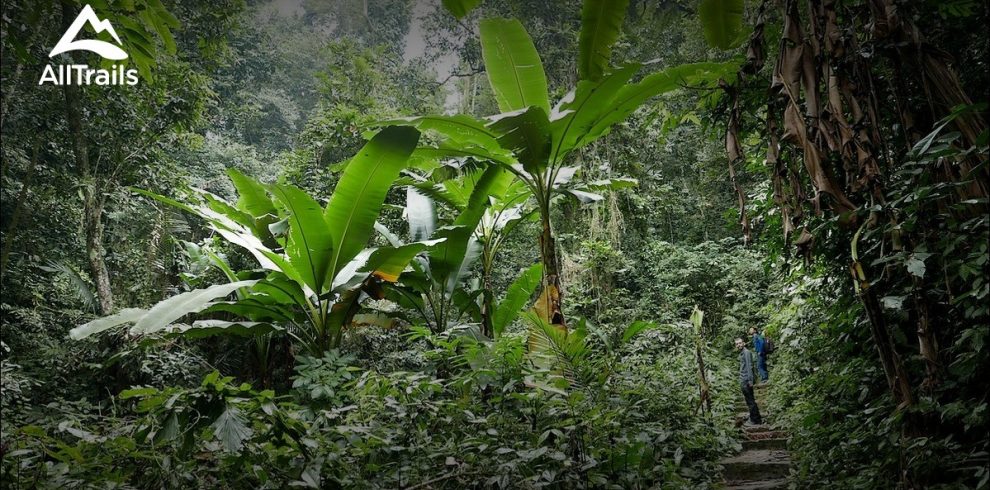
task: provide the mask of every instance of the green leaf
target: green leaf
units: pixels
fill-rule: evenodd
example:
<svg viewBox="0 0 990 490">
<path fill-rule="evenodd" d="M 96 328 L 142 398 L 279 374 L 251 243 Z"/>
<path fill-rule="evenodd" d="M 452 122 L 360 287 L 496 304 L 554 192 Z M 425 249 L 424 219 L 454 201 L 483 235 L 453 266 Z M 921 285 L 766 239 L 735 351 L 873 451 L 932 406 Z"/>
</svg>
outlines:
<svg viewBox="0 0 990 490">
<path fill-rule="evenodd" d="M 886 296 L 881 299 L 882 306 L 889 310 L 902 310 L 904 301 L 907 299 L 907 296 Z"/>
<path fill-rule="evenodd" d="M 191 205 L 174 199 L 169 197 L 158 194 L 142 189 L 131 186 L 130 190 L 144 196 L 184 211 L 188 212 L 188 213 L 208 219 L 207 217 L 202 214 L 200 209 Z"/>
<path fill-rule="evenodd" d="M 267 320 L 287 322 L 291 322 L 295 320 L 293 313 L 289 308 L 294 304 L 292 298 L 283 297 L 278 299 L 284 304 L 268 304 L 258 299 L 261 295 L 255 295 L 252 297 L 234 302 L 215 302 L 210 307 L 203 310 L 203 314 L 218 312 L 232 313 L 250 320 Z M 259 288 L 263 283 L 260 283 L 254 287 Z"/>
<path fill-rule="evenodd" d="M 702 325 L 704 317 L 704 311 L 695 306 L 690 317 L 690 321 L 695 329 L 696 334 L 700 335 L 702 330 Z"/>
<path fill-rule="evenodd" d="M 151 387 L 140 387 L 136 388 L 126 389 L 120 392 L 118 396 L 121 399 L 128 399 L 138 397 L 144 398 L 145 397 L 158 394 L 160 392 L 157 388 Z"/>
<path fill-rule="evenodd" d="M 577 87 L 561 99 L 551 115 L 551 128 L 553 144 L 553 160 L 560 161 L 566 153 L 575 146 L 578 140 L 591 129 L 628 81 L 640 68 L 640 64 L 630 64 L 610 73 L 597 82 L 586 80 L 579 81 Z"/>
<path fill-rule="evenodd" d="M 623 343 L 627 342 L 637 335 L 645 330 L 655 328 L 657 327 L 656 323 L 644 321 L 636 321 L 631 324 L 623 331 L 622 338 Z"/>
<path fill-rule="evenodd" d="M 397 247 L 390 247 L 377 249 L 368 260 L 367 265 L 362 270 L 368 271 L 383 281 L 396 282 L 409 263 L 419 253 L 444 241 L 441 239 L 437 239 L 411 243 Z"/>
<path fill-rule="evenodd" d="M 724 50 L 736 47 L 741 39 L 742 23 L 744 8 L 744 0 L 702 0 L 699 7 L 699 15 L 703 29 L 704 37 L 711 46 Z"/>
<path fill-rule="evenodd" d="M 442 0 L 443 7 L 456 18 L 460 19 L 464 17 L 481 3 L 481 0 Z"/>
<path fill-rule="evenodd" d="M 585 0 L 582 9 L 582 16 L 581 29 L 579 40 L 579 51 L 578 70 L 580 79 L 598 81 L 606 71 L 610 62 L 612 47 L 619 36 L 629 0 Z"/>
<path fill-rule="evenodd" d="M 233 168 L 229 168 L 226 173 L 235 187 L 238 194 L 237 209 L 247 213 L 256 218 L 262 217 L 268 215 L 277 216 L 277 211 L 263 184 L 252 178 L 247 176 Z"/>
<path fill-rule="evenodd" d="M 360 252 L 367 244 L 389 189 L 415 148 L 419 138 L 419 131 L 410 127 L 392 126 L 384 129 L 371 139 L 350 162 L 340 179 L 324 214 L 333 240 L 333 253 L 328 272 L 333 275 Z"/>
<path fill-rule="evenodd" d="M 551 148 L 550 129 L 550 123 L 546 112 L 541 107 L 531 107 L 525 110 L 503 115 L 489 126 L 500 133 L 499 142 L 503 147 L 511 150 L 526 172 L 536 175 L 541 174 L 547 167 Z"/>
<path fill-rule="evenodd" d="M 423 132 L 434 131 L 448 140 L 457 144 L 458 148 L 463 145 L 476 145 L 491 151 L 498 151 L 499 146 L 496 140 L 497 135 L 488 129 L 483 122 L 469 116 L 457 114 L 459 115 L 433 115 L 393 119 L 380 122 L 381 125 L 411 126 Z M 416 152 L 423 152 L 423 148 L 417 148 Z"/>
<path fill-rule="evenodd" d="M 381 235 L 388 241 L 390 246 L 394 247 L 398 247 L 404 245 L 404 242 L 395 234 L 390 231 L 385 225 L 381 223 L 376 221 L 374 226 L 376 230 Z"/>
<path fill-rule="evenodd" d="M 536 263 L 523 271 L 508 288 L 505 297 L 495 309 L 492 322 L 494 334 L 498 337 L 510 323 L 517 318 L 519 314 L 527 305 L 534 292 L 539 288 L 542 280 L 542 263 Z"/>
<path fill-rule="evenodd" d="M 244 419 L 240 414 L 240 410 L 232 406 L 228 406 L 215 421 L 211 425 L 215 434 L 220 440 L 225 450 L 229 452 L 238 452 L 243 446 L 244 441 L 251 437 L 253 433 L 252 429 L 248 427 Z"/>
<path fill-rule="evenodd" d="M 121 325 L 127 323 L 132 323 L 137 321 L 146 314 L 148 310 L 137 308 L 126 308 L 112 315 L 96 319 L 80 326 L 71 329 L 69 333 L 69 337 L 74 340 L 79 340 Z"/>
<path fill-rule="evenodd" d="M 549 112 L 549 103 L 546 78 L 541 60 L 531 39 L 518 19 L 484 19 L 480 23 L 480 34 L 484 61 L 489 80 L 501 111 L 509 112 L 532 107 L 542 108 L 545 114 Z"/>
<path fill-rule="evenodd" d="M 293 269 L 308 287 L 317 294 L 323 293 L 329 271 L 331 255 L 334 250 L 334 242 L 331 233 L 333 224 L 327 222 L 321 205 L 304 191 L 288 184 L 270 186 L 271 192 L 288 212 L 289 228 L 288 239 L 285 245 L 285 252 Z"/>
<path fill-rule="evenodd" d="M 626 85 L 619 90 L 607 109 L 600 113 L 591 127 L 586 133 L 580 136 L 575 147 L 581 147 L 602 136 L 615 124 L 623 121 L 645 102 L 654 96 L 681 88 L 682 85 L 697 84 L 715 81 L 738 70 L 738 62 L 730 62 L 718 63 L 704 62 L 681 65 L 649 75 L 637 83 Z"/>
<path fill-rule="evenodd" d="M 166 333 L 192 339 L 196 339 L 219 335 L 234 335 L 244 337 L 254 337 L 270 333 L 281 329 L 266 322 L 236 321 L 210 320 L 199 320 L 190 325 L 176 325 L 166 328 Z"/>
<path fill-rule="evenodd" d="M 148 0 L 148 5 L 152 7 L 161 22 L 173 29 L 180 29 L 181 27 L 179 20 L 164 7 L 160 0 Z"/>
<path fill-rule="evenodd" d="M 259 281 L 249 280 L 217 285 L 207 288 L 194 290 L 171 297 L 158 303 L 148 310 L 135 324 L 130 330 L 130 334 L 147 334 L 159 331 L 185 315 L 201 311 L 210 305 L 211 301 L 219 297 L 227 296 L 238 289 L 244 287 L 250 287 Z"/>
<path fill-rule="evenodd" d="M 154 29 L 159 36 L 166 50 L 170 54 L 175 54 L 177 47 L 174 37 L 164 19 L 160 18 L 158 11 L 151 9 L 146 9 L 139 12 L 139 17 Z"/>
</svg>

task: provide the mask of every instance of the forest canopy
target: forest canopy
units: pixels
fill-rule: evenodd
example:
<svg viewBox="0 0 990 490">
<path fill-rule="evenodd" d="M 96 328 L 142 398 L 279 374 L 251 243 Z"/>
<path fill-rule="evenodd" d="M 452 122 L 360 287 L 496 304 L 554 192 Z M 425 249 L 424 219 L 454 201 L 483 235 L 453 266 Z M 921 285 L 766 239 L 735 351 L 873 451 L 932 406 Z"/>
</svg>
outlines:
<svg viewBox="0 0 990 490">
<path fill-rule="evenodd" d="M 509 0 L 241 0 L 17 1 L 4 2 L 0 19 L 0 213 L 0 409 L 0 488 L 989 488 L 987 346 L 990 327 L 987 94 L 990 6 L 972 0 L 575 0 L 544 2 Z"/>
</svg>

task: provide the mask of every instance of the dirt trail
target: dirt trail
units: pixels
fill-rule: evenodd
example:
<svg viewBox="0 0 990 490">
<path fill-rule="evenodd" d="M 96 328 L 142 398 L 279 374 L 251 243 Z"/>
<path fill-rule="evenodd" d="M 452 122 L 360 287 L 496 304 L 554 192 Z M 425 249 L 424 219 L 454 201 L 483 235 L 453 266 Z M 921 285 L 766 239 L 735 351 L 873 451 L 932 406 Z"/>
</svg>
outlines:
<svg viewBox="0 0 990 490">
<path fill-rule="evenodd" d="M 743 433 L 743 451 L 737 455 L 719 461 L 723 466 L 723 476 L 727 490 L 746 490 L 787 488 L 787 479 L 790 463 L 789 454 L 786 449 L 788 436 L 773 425 L 773 414 L 768 413 L 766 402 L 768 386 L 759 385 L 755 391 L 757 400 L 765 424 L 749 427 L 742 426 L 748 416 L 747 409 L 741 395 L 736 405 L 739 412 L 736 416 L 735 422 Z"/>
</svg>

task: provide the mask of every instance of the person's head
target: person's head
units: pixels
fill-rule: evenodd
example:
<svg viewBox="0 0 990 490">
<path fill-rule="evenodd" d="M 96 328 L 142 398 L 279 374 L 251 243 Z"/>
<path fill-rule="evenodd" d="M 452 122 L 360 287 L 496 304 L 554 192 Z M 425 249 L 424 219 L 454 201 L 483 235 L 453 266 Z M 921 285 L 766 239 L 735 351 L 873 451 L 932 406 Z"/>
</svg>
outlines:
<svg viewBox="0 0 990 490">
<path fill-rule="evenodd" d="M 749 332 L 750 335 L 756 335 L 758 331 L 757 330 L 755 327 L 750 327 Z"/>
<path fill-rule="evenodd" d="M 736 350 L 741 350 L 745 347 L 745 343 L 743 339 L 741 338 L 736 338 L 734 342 Z"/>
</svg>

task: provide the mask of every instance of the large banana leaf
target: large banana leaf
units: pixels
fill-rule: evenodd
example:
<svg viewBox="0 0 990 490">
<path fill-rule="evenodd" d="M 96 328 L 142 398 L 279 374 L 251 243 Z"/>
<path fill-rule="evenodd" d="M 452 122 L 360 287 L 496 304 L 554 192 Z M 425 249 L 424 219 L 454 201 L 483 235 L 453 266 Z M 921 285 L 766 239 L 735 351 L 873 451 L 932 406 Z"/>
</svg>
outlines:
<svg viewBox="0 0 990 490">
<path fill-rule="evenodd" d="M 85 324 L 76 327 L 70 330 L 69 337 L 76 341 L 110 329 L 126 323 L 133 323 L 142 317 L 147 313 L 147 309 L 137 308 L 125 308 L 114 314 L 96 319 Z"/>
<path fill-rule="evenodd" d="M 229 168 L 226 173 L 237 190 L 238 195 L 237 208 L 247 213 L 256 218 L 263 217 L 268 215 L 277 216 L 277 211 L 264 186 L 256 180 L 243 174 L 234 168 Z"/>
<path fill-rule="evenodd" d="M 699 16 L 702 24 L 704 37 L 711 46 L 724 50 L 735 47 L 742 38 L 741 34 L 743 24 L 744 0 L 701 0 L 699 7 Z"/>
<path fill-rule="evenodd" d="M 256 219 L 250 214 L 225 201 L 221 198 L 205 190 L 195 189 L 205 204 L 206 208 L 214 212 L 227 218 L 243 227 L 250 229 L 257 227 Z M 263 231 L 267 233 L 266 229 L 262 228 Z"/>
<path fill-rule="evenodd" d="M 735 72 L 738 68 L 738 61 L 720 63 L 706 62 L 681 65 L 647 76 L 639 82 L 622 87 L 607 108 L 598 115 L 594 124 L 578 140 L 575 148 L 580 147 L 597 139 L 603 135 L 615 124 L 624 120 L 649 99 L 657 95 L 675 90 L 684 85 L 712 82 Z"/>
<path fill-rule="evenodd" d="M 236 209 L 252 217 L 251 226 L 252 230 L 257 237 L 270 246 L 274 246 L 274 241 L 270 235 L 269 226 L 278 219 L 278 213 L 275 204 L 269 196 L 264 185 L 252 178 L 241 173 L 235 169 L 229 167 L 227 174 L 238 193 L 238 199 L 236 203 Z"/>
<path fill-rule="evenodd" d="M 410 243 L 396 247 L 387 247 L 366 249 L 340 270 L 333 283 L 333 291 L 342 292 L 356 287 L 366 280 L 369 276 L 373 275 L 386 282 L 395 282 L 415 256 L 428 248 L 443 242 L 443 238 L 432 240 Z"/>
<path fill-rule="evenodd" d="M 206 205 L 201 202 L 195 203 L 186 203 L 141 189 L 131 188 L 135 192 L 204 219 L 211 227 L 215 231 L 228 241 L 244 248 L 252 254 L 263 268 L 271 270 L 281 271 L 285 269 L 292 269 L 286 260 L 271 250 L 257 235 L 260 231 L 251 225 L 251 219 L 246 225 L 240 222 L 247 214 L 231 206 L 218 206 L 219 198 L 212 197 Z M 204 191 L 197 191 L 196 195 L 205 201 L 208 194 Z M 302 284 L 302 277 L 295 273 L 296 279 Z M 265 232 L 263 236 L 269 239 L 270 233 Z"/>
<path fill-rule="evenodd" d="M 270 191 L 286 210 L 289 224 L 288 239 L 285 244 L 285 251 L 291 267 L 304 283 L 299 286 L 306 286 L 318 293 L 324 290 L 324 285 L 329 275 L 330 259 L 334 246 L 331 231 L 333 224 L 327 222 L 321 205 L 304 191 L 288 184 L 269 186 Z"/>
<path fill-rule="evenodd" d="M 350 162 L 337 185 L 324 214 L 333 240 L 333 252 L 327 271 L 331 280 L 338 269 L 355 257 L 367 244 L 387 193 L 415 148 L 419 138 L 419 132 L 412 127 L 392 126 L 384 129 L 371 139 Z"/>
<path fill-rule="evenodd" d="M 534 106 L 527 109 L 504 115 L 489 126 L 500 134 L 498 141 L 505 148 L 511 150 L 526 172 L 533 174 L 541 174 L 547 167 L 551 149 L 550 124 L 547 113 L 544 109 Z"/>
<path fill-rule="evenodd" d="M 399 247 L 377 249 L 372 255 L 364 269 L 379 279 L 388 282 L 396 282 L 414 257 L 421 252 L 442 243 L 444 239 L 434 239 L 407 244 Z"/>
<path fill-rule="evenodd" d="M 135 323 L 130 330 L 130 334 L 147 334 L 161 331 L 180 318 L 188 314 L 199 312 L 210 306 L 214 299 L 228 295 L 240 288 L 252 286 L 259 281 L 250 280 L 218 285 L 207 288 L 194 290 L 165 299 L 147 310 L 138 308 L 129 308 L 112 315 L 94 320 L 70 330 L 69 336 L 76 341 L 100 332 L 128 323 Z"/>
<path fill-rule="evenodd" d="M 496 308 L 493 317 L 493 331 L 496 336 L 500 335 L 504 330 L 521 312 L 525 307 L 535 291 L 540 286 L 542 278 L 542 263 L 537 263 L 522 272 L 509 287 L 503 300 Z"/>
<path fill-rule="evenodd" d="M 579 52 L 578 69 L 580 79 L 596 81 L 606 72 L 610 62 L 612 47 L 619 36 L 629 0 L 585 0 L 582 9 L 582 16 L 581 29 L 579 40 Z"/>
<path fill-rule="evenodd" d="M 614 178 L 582 183 L 572 183 L 559 186 L 558 191 L 562 193 L 567 194 L 575 198 L 580 202 L 584 204 L 602 201 L 605 197 L 597 192 L 607 190 L 617 190 L 630 187 L 634 187 L 638 185 L 638 180 L 630 178 Z"/>
<path fill-rule="evenodd" d="M 199 320 L 190 325 L 177 324 L 164 329 L 170 335 L 180 336 L 190 339 L 197 339 L 220 335 L 234 335 L 244 337 L 253 337 L 282 330 L 281 328 L 266 322 L 207 320 Z"/>
<path fill-rule="evenodd" d="M 458 148 L 464 145 L 475 145 L 495 152 L 500 148 L 496 140 L 497 135 L 485 127 L 485 123 L 467 115 L 434 115 L 400 118 L 383 121 L 378 124 L 383 125 L 406 126 L 413 127 L 423 132 L 432 131 L 440 134 L 450 141 L 458 144 Z"/>
<path fill-rule="evenodd" d="M 482 0 L 442 0 L 442 4 L 444 8 L 458 19 L 461 19 L 480 4 Z"/>
<path fill-rule="evenodd" d="M 640 68 L 640 64 L 629 64 L 610 73 L 598 81 L 581 80 L 575 89 L 565 96 L 553 110 L 551 126 L 553 151 L 553 159 L 558 160 L 577 143 L 578 139 L 588 132 L 604 111 L 606 111 L 619 92 Z"/>
<path fill-rule="evenodd" d="M 148 334 L 162 330 L 169 325 L 187 314 L 199 312 L 209 306 L 214 299 L 226 296 L 243 287 L 250 287 L 257 283 L 257 279 L 217 285 L 206 288 L 194 290 L 171 297 L 159 302 L 149 309 L 146 314 L 136 321 L 134 326 L 130 330 L 130 334 Z"/>
<path fill-rule="evenodd" d="M 488 77 L 500 109 L 504 113 L 537 106 L 549 114 L 549 103 L 546 78 L 541 60 L 531 39 L 519 21 L 515 19 L 501 19 L 496 18 L 482 20 L 479 25 L 483 56 Z"/>
</svg>

